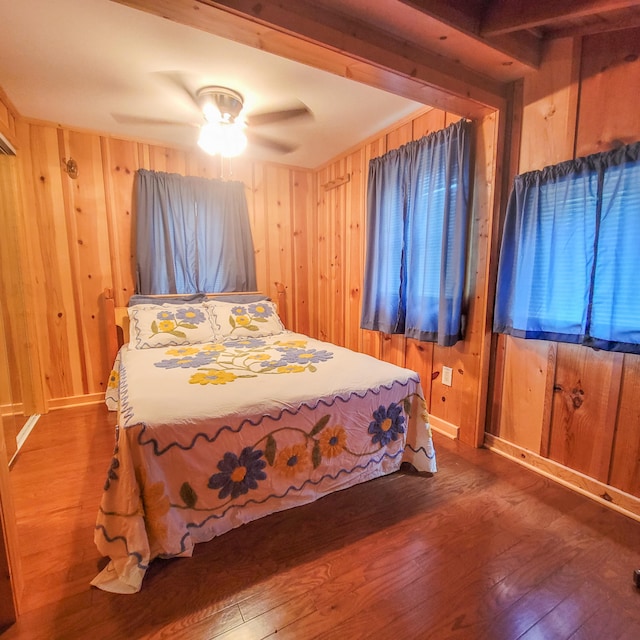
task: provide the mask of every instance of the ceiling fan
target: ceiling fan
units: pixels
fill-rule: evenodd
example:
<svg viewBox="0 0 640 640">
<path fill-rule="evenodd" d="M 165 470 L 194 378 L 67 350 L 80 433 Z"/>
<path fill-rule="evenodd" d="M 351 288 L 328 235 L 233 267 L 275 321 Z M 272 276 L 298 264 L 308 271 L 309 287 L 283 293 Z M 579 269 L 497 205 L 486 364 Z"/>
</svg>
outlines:
<svg viewBox="0 0 640 640">
<path fill-rule="evenodd" d="M 237 90 L 221 86 L 203 86 L 194 95 L 184 88 L 202 115 L 203 121 L 199 123 L 191 123 L 113 114 L 115 121 L 127 124 L 183 125 L 187 124 L 199 127 L 198 145 L 206 152 L 212 155 L 220 154 L 224 157 L 233 157 L 243 152 L 247 143 L 256 144 L 277 152 L 285 154 L 295 150 L 297 145 L 271 138 L 254 131 L 256 127 L 277 123 L 312 115 L 308 107 L 301 102 L 286 109 L 249 114 L 243 112 L 244 98 Z"/>
</svg>

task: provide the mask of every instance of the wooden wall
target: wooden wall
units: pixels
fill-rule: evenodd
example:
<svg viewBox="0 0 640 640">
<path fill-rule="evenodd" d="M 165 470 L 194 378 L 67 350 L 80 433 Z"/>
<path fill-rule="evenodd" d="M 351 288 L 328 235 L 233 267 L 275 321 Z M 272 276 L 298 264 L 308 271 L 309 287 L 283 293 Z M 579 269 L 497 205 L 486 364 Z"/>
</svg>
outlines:
<svg viewBox="0 0 640 640">
<path fill-rule="evenodd" d="M 18 119 L 16 126 L 22 205 L 17 225 L 23 238 L 27 303 L 35 334 L 30 362 L 35 382 L 34 401 L 39 412 L 75 404 L 101 401 L 110 368 L 103 333 L 104 318 L 100 297 L 105 288 L 113 288 L 117 305 L 125 304 L 134 289 L 133 218 L 132 200 L 135 170 L 142 168 L 209 177 L 230 176 L 245 183 L 255 247 L 259 288 L 276 298 L 276 283 L 285 284 L 291 328 L 419 371 L 431 411 L 439 425 L 473 445 L 482 442 L 490 334 L 487 323 L 489 265 L 498 120 L 495 114 L 475 124 L 476 167 L 470 262 L 465 302 L 469 318 L 467 338 L 451 349 L 361 330 L 359 325 L 365 244 L 365 213 L 366 179 L 370 159 L 454 122 L 457 116 L 426 107 L 421 113 L 394 126 L 315 171 L 284 166 L 235 160 L 231 165 L 201 154 Z M 439 382 L 443 364 L 454 368 L 453 385 L 447 388 Z M 78 177 L 66 174 L 64 161 L 72 158 L 78 165 Z"/>
<path fill-rule="evenodd" d="M 630 497 L 640 497 L 640 411 L 637 399 L 640 388 L 640 356 L 599 351 L 580 346 L 542 341 L 528 341 L 500 336 L 497 343 L 495 384 L 489 429 L 491 434 L 512 445 L 511 454 L 590 493 L 640 515 L 640 502 Z M 533 170 L 576 157 L 607 150 L 619 144 L 640 140 L 640 110 L 636 99 L 640 85 L 639 28 L 553 42 L 540 72 L 525 79 L 522 87 L 523 105 L 521 150 L 518 172 Z M 506 444 L 489 438 L 489 443 L 509 451 Z"/>
<path fill-rule="evenodd" d="M 315 337 L 361 351 L 419 372 L 434 426 L 459 437 L 468 444 L 477 445 L 483 438 L 490 335 L 487 322 L 490 261 L 489 257 L 493 231 L 494 192 L 498 127 L 497 115 L 493 115 L 475 123 L 475 182 L 470 241 L 469 266 L 465 294 L 468 322 L 465 340 L 452 347 L 445 348 L 429 343 L 359 329 L 365 248 L 366 204 L 366 184 L 369 160 L 455 122 L 458 117 L 436 109 L 426 109 L 420 114 L 397 125 L 333 160 L 316 173 L 317 213 L 309 233 L 312 239 L 309 265 L 310 271 L 312 313 L 310 331 Z M 444 365 L 453 368 L 453 383 L 450 388 L 441 384 L 441 372 Z"/>
<path fill-rule="evenodd" d="M 28 303 L 37 333 L 36 376 L 44 386 L 39 411 L 80 403 L 101 401 L 110 369 L 103 332 L 104 318 L 101 306 L 101 294 L 106 287 L 114 289 L 116 304 L 124 305 L 134 290 L 134 264 L 132 242 L 134 212 L 132 207 L 135 170 L 141 168 L 207 177 L 229 177 L 245 182 L 257 259 L 258 287 L 276 298 L 276 281 L 286 284 L 290 308 L 296 310 L 294 322 L 305 330 L 309 323 L 304 297 L 308 287 L 302 268 L 307 250 L 306 221 L 313 204 L 313 172 L 279 165 L 242 162 L 224 163 L 196 151 L 187 152 L 135 141 L 118 139 L 49 125 L 18 120 L 17 143 L 21 171 L 23 204 L 19 223 L 26 232 L 28 271 L 25 276 L 32 288 Z M 78 176 L 74 179 L 65 172 L 62 160 L 71 158 L 77 162 Z"/>
</svg>

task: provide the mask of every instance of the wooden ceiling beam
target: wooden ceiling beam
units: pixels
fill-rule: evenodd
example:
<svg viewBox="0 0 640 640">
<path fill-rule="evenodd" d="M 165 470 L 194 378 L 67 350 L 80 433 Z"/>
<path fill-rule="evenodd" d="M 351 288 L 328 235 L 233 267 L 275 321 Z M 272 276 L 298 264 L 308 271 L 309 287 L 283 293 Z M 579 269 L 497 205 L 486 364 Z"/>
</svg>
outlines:
<svg viewBox="0 0 640 640">
<path fill-rule="evenodd" d="M 640 5 L 640 0 L 514 0 L 494 0 L 488 3 L 485 13 L 481 21 L 480 30 L 481 35 L 485 37 L 493 37 L 538 27 L 544 27 L 553 23 L 596 14 L 603 14 L 608 12 Z"/>
<path fill-rule="evenodd" d="M 328 14 L 306 0 L 284 3 L 273 0 L 239 0 L 216 2 L 212 0 L 111 0 L 116 2 L 250 46 L 432 106 L 471 118 L 483 117 L 506 104 L 506 85 L 425 50 L 419 49 L 388 34 L 333 14 Z"/>
<path fill-rule="evenodd" d="M 538 69 L 541 63 L 543 42 L 534 33 L 528 32 L 516 34 L 494 35 L 488 36 L 481 32 L 481 28 L 483 16 L 480 12 L 480 4 L 471 0 L 453 3 L 445 0 L 399 0 L 403 3 L 469 36 L 491 48 L 499 51 L 503 54 L 534 69 Z"/>
</svg>

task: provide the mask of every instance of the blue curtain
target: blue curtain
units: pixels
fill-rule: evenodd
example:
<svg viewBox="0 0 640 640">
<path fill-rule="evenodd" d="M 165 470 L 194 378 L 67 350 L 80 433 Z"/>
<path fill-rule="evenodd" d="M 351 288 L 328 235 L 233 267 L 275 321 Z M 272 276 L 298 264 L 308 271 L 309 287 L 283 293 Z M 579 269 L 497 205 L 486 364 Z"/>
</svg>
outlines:
<svg viewBox="0 0 640 640">
<path fill-rule="evenodd" d="M 244 186 L 241 182 L 230 182 L 151 171 L 140 169 L 136 176 L 136 224 L 137 293 L 144 294 L 250 291 L 256 289 L 255 261 Z"/>
<path fill-rule="evenodd" d="M 571 342 L 609 350 L 640 352 L 640 302 L 636 282 L 640 267 L 640 142 L 608 152 L 588 156 L 517 176 L 508 202 L 499 264 L 494 324 L 494 331 L 521 337 Z"/>
<path fill-rule="evenodd" d="M 361 327 L 368 329 L 399 334 L 425 341 L 432 341 L 448 347 L 463 338 L 462 303 L 466 265 L 469 192 L 469 163 L 471 122 L 460 121 L 444 129 L 370 161 L 367 198 L 367 251 Z"/>
</svg>

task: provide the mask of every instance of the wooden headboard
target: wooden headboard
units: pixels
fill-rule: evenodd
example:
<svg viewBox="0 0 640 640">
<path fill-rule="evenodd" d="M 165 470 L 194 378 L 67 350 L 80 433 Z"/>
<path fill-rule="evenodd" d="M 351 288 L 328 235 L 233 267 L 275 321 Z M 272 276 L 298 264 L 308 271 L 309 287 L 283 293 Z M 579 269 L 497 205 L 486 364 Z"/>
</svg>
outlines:
<svg viewBox="0 0 640 640">
<path fill-rule="evenodd" d="M 105 289 L 103 295 L 103 306 L 108 359 L 111 364 L 114 360 L 120 347 L 129 340 L 129 324 L 128 307 L 116 306 L 112 289 Z M 277 294 L 276 304 L 278 309 L 278 313 L 285 327 L 289 328 L 286 300 L 286 290 L 283 284 L 275 283 Z M 262 292 L 227 292 L 206 294 L 207 297 L 236 296 L 240 294 L 258 294 Z M 156 297 L 163 298 L 172 297 L 171 294 L 164 294 Z M 181 295 L 176 293 L 175 297 Z M 155 297 L 151 295 L 145 297 Z"/>
</svg>

